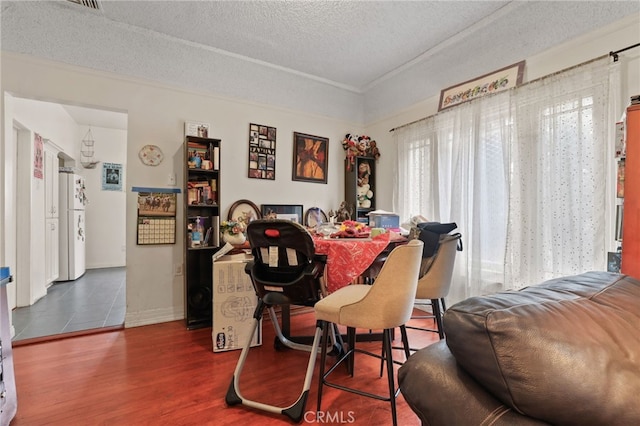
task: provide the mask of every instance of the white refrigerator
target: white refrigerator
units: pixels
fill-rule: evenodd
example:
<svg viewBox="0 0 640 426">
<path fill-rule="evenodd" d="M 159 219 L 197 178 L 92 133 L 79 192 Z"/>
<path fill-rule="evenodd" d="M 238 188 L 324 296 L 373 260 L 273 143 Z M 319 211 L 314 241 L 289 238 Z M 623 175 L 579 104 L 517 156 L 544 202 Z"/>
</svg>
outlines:
<svg viewBox="0 0 640 426">
<path fill-rule="evenodd" d="M 59 235 L 60 249 L 59 255 L 60 263 L 58 281 L 65 281 L 76 280 L 85 273 L 85 206 L 87 201 L 83 176 L 72 173 L 67 173 L 60 171 L 59 176 L 60 184 L 59 188 L 60 200 L 60 231 Z"/>
</svg>

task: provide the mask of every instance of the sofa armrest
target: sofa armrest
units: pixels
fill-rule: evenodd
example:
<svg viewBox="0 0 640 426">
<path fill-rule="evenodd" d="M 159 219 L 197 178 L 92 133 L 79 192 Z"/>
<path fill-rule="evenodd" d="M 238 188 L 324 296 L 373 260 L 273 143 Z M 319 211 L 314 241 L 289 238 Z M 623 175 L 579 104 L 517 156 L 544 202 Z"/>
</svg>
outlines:
<svg viewBox="0 0 640 426">
<path fill-rule="evenodd" d="M 409 405 L 418 416 L 424 425 L 455 425 L 459 424 L 472 425 L 512 426 L 517 425 L 542 425 L 546 424 L 535 419 L 520 415 L 493 397 L 463 370 L 457 364 L 444 340 L 433 344 L 411 355 L 398 372 L 398 379 L 402 394 Z"/>
</svg>

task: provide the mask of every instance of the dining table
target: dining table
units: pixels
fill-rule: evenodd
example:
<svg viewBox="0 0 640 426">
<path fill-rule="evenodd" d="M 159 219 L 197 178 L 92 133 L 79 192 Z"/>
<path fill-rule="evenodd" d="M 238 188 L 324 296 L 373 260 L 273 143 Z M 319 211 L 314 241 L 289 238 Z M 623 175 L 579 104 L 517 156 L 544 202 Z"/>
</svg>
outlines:
<svg viewBox="0 0 640 426">
<path fill-rule="evenodd" d="M 328 238 L 321 235 L 313 235 L 316 254 L 328 256 L 324 274 L 325 292 L 329 294 L 355 282 L 375 261 L 389 253 L 393 248 L 408 241 L 404 236 L 394 232 L 385 232 L 374 237 Z M 290 306 L 282 306 L 282 331 L 285 336 L 290 336 Z M 358 336 L 358 340 L 380 340 L 376 334 L 368 336 Z"/>
<path fill-rule="evenodd" d="M 373 263 L 390 245 L 392 233 L 383 233 L 372 238 L 367 236 L 362 238 L 355 237 L 351 238 L 326 238 L 322 236 L 314 236 L 315 254 L 326 255 L 327 259 L 325 274 L 326 292 L 331 293 L 343 287 L 352 283 L 366 271 Z"/>
</svg>

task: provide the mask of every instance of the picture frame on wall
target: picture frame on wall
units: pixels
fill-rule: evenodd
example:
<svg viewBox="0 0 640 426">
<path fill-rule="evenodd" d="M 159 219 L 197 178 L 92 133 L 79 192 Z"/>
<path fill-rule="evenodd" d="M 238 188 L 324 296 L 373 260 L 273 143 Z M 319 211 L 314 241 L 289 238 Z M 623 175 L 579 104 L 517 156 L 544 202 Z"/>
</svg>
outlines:
<svg viewBox="0 0 640 426">
<path fill-rule="evenodd" d="M 326 184 L 328 171 L 328 151 L 329 139 L 327 138 L 302 133 L 294 132 L 293 154 L 292 181 L 298 181 L 320 183 Z"/>
<path fill-rule="evenodd" d="M 303 223 L 303 205 L 294 205 L 272 204 L 262 204 L 261 209 L 262 219 L 282 219 L 291 220 L 302 225 Z"/>
<path fill-rule="evenodd" d="M 123 173 L 122 164 L 112 163 L 103 163 L 102 176 L 102 190 L 118 191 L 122 191 L 122 183 Z"/>
<path fill-rule="evenodd" d="M 275 180 L 276 150 L 276 136 L 277 132 L 275 127 L 251 123 L 250 122 L 249 138 L 248 178 L 258 179 Z"/>
</svg>

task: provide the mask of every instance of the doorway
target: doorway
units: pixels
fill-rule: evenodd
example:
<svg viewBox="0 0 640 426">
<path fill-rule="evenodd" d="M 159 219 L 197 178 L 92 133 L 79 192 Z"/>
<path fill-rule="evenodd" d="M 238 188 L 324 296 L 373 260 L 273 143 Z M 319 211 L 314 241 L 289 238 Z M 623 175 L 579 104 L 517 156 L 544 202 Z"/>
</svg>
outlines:
<svg viewBox="0 0 640 426">
<path fill-rule="evenodd" d="M 104 191 L 102 184 L 102 163 L 121 163 L 125 171 L 127 144 L 127 113 L 110 111 L 94 107 L 80 106 L 15 97 L 11 97 L 7 110 L 12 118 L 6 122 L 17 124 L 22 135 L 14 144 L 34 144 L 33 138 L 36 133 L 60 149 L 58 156 L 58 166 L 71 170 L 84 178 L 88 200 L 85 215 L 86 272 L 74 281 L 40 280 L 42 266 L 39 258 L 24 259 L 24 253 L 41 250 L 37 245 L 39 237 L 33 234 L 27 242 L 17 241 L 12 247 L 7 246 L 7 254 L 12 248 L 16 254 L 16 267 L 11 269 L 25 271 L 30 280 L 19 279 L 26 274 L 14 274 L 14 285 L 18 287 L 38 281 L 47 288 L 43 296 L 36 292 L 35 300 L 18 300 L 16 288 L 9 307 L 14 307 L 12 318 L 14 333 L 13 341 L 17 343 L 34 339 L 58 338 L 60 334 L 123 326 L 126 306 L 126 194 L 121 191 Z M 5 206 L 17 205 L 16 217 L 26 211 L 19 206 L 28 206 L 30 220 L 34 223 L 44 220 L 44 214 L 38 212 L 42 205 L 38 200 L 41 182 L 34 178 L 31 191 L 20 190 L 18 184 L 5 193 Z M 81 141 L 88 131 L 95 139 L 95 158 L 99 162 L 92 168 L 83 167 L 80 160 Z M 15 167 L 30 179 L 31 160 L 17 157 Z M 20 219 L 16 218 L 11 229 L 16 229 Z M 62 212 L 57 220 L 63 220 Z M 30 233 L 38 234 L 37 228 Z M 27 196 L 32 200 L 25 203 Z M 24 139 L 25 131 L 29 137 Z"/>
</svg>

